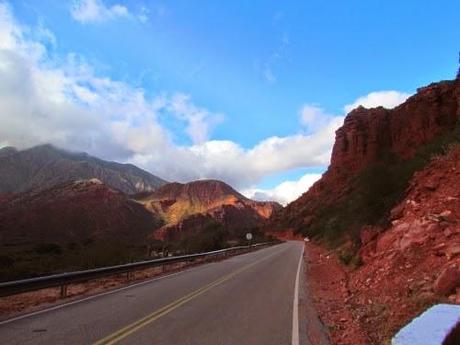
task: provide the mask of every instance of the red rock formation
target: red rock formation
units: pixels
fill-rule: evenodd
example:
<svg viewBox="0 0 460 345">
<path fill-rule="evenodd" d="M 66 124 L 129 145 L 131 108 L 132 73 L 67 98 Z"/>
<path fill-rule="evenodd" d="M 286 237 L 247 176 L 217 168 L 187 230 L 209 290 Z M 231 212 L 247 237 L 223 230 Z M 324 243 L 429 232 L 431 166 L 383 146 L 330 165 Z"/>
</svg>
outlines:
<svg viewBox="0 0 460 345">
<path fill-rule="evenodd" d="M 416 173 L 411 181 L 405 199 L 393 209 L 392 214 L 397 215 L 388 229 L 376 229 L 373 236 L 359 251 L 365 265 L 350 273 L 349 287 L 352 297 L 353 309 L 362 315 L 362 319 L 371 334 L 389 337 L 409 320 L 426 308 L 429 304 L 439 302 L 460 303 L 460 146 L 456 146 L 447 156 L 434 158 L 432 162 L 421 171 Z M 377 313 L 376 306 L 386 306 Z"/>
<path fill-rule="evenodd" d="M 274 211 L 281 209 L 280 205 L 274 202 L 259 202 L 248 199 L 223 182 L 214 180 L 200 180 L 185 184 L 170 183 L 147 195 L 143 195 L 139 200 L 151 211 L 160 215 L 166 225 L 154 233 L 155 238 L 162 239 L 176 240 L 184 234 L 198 233 L 205 225 L 213 221 L 223 224 L 230 232 L 234 232 L 238 229 L 243 232 L 250 228 L 256 227 L 271 216 Z"/>
<path fill-rule="evenodd" d="M 314 218 L 318 208 L 333 204 L 347 193 L 352 178 L 360 171 L 383 156 L 391 153 L 403 158 L 410 158 L 421 145 L 428 142 L 436 136 L 453 128 L 460 118 L 460 79 L 455 80 L 439 82 L 420 89 L 404 103 L 394 109 L 389 110 L 381 107 L 370 109 L 359 107 L 348 114 L 342 127 L 337 130 L 330 165 L 323 177 L 298 199 L 290 204 L 280 213 L 275 216 L 273 223 L 283 229 L 288 225 L 298 229 L 309 225 Z"/>
<path fill-rule="evenodd" d="M 391 225 L 387 228 L 366 226 L 361 231 L 362 248 L 358 251 L 363 261 L 358 267 L 341 267 L 347 274 L 347 279 L 343 278 L 341 283 L 346 292 L 345 297 L 338 284 L 327 284 L 331 268 L 330 264 L 335 255 L 330 250 L 321 258 L 309 261 L 309 281 L 315 280 L 311 285 L 322 318 L 331 326 L 334 343 L 341 344 L 385 344 L 406 323 L 434 303 L 460 303 L 460 145 L 452 149 L 446 156 L 435 157 L 430 164 L 413 176 L 405 198 L 393 208 Z M 349 325 L 347 321 L 359 321 L 360 327 L 369 339 L 363 342 L 349 337 Z M 308 246 L 308 252 L 316 250 L 314 246 Z M 346 323 L 339 322 L 341 317 L 346 317 Z M 344 316 L 348 311 L 352 313 L 351 317 Z M 331 296 L 327 296 L 328 289 Z M 342 328 L 336 326 L 346 325 Z"/>
</svg>

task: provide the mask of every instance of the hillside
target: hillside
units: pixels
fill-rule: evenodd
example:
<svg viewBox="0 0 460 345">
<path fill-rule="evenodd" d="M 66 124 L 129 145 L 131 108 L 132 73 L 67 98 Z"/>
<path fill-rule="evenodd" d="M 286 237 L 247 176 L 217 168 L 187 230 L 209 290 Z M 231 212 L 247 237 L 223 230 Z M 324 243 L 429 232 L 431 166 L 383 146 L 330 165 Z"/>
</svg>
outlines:
<svg viewBox="0 0 460 345">
<path fill-rule="evenodd" d="M 387 225 L 390 210 L 403 198 L 412 174 L 426 166 L 434 155 L 445 153 L 449 144 L 460 140 L 460 79 L 435 83 L 419 89 L 417 93 L 395 109 L 378 108 L 370 109 L 359 107 L 348 114 L 342 127 L 337 130 L 330 165 L 325 174 L 302 196 L 273 217 L 271 225 L 280 230 L 292 229 L 297 232 L 314 237 L 332 245 L 336 245 L 350 239 L 359 244 L 361 228 L 365 225 L 374 224 Z"/>
<path fill-rule="evenodd" d="M 92 179 L 66 183 L 43 191 L 31 191 L 22 193 L 9 197 L 7 201 L 0 203 L 0 243 L 4 246 L 12 246 L 45 243 L 68 243 L 72 242 L 81 243 L 88 240 L 93 241 L 106 241 L 117 242 L 142 243 L 145 239 L 160 223 L 152 214 L 120 192 L 105 185 L 98 180 Z"/>
<path fill-rule="evenodd" d="M 308 278 L 311 282 L 309 291 L 314 297 L 314 303 L 324 323 L 330 327 L 333 344 L 387 344 L 395 333 L 410 320 L 435 303 L 460 303 L 460 183 L 460 145 L 458 144 L 449 149 L 447 154 L 435 157 L 426 167 L 414 174 L 409 183 L 406 195 L 390 212 L 390 223 L 388 227 L 376 226 L 367 226 L 362 229 L 358 261 L 350 255 L 350 243 L 341 246 L 336 253 L 311 243 L 306 244 L 309 259 Z"/>
<path fill-rule="evenodd" d="M 351 272 L 349 286 L 352 297 L 350 301 L 361 314 L 365 315 L 366 327 L 371 329 L 371 343 L 378 343 L 378 336 L 389 338 L 405 323 L 434 303 L 460 303 L 460 144 L 451 148 L 446 155 L 436 157 L 423 169 L 415 174 L 411 180 L 405 198 L 390 211 L 391 224 L 388 228 L 374 227 L 366 227 L 361 235 L 363 247 L 359 251 L 364 264 L 359 270 Z M 365 302 L 370 300 L 375 305 L 386 305 L 385 309 L 378 312 L 374 309 L 366 306 Z"/>
<path fill-rule="evenodd" d="M 34 189 L 43 190 L 70 181 L 82 180 L 96 178 L 108 185 L 129 194 L 154 190 L 167 182 L 133 165 L 105 161 L 91 156 L 85 153 L 75 153 L 62 150 L 50 145 L 43 145 L 20 151 L 10 147 L 0 148 L 0 193 L 16 193 Z"/>
<path fill-rule="evenodd" d="M 55 272 L 61 270 L 73 270 L 119 263 L 144 258 L 147 252 L 148 240 L 153 231 L 162 225 L 161 220 L 121 192 L 105 185 L 97 179 L 65 183 L 42 191 L 30 191 L 9 196 L 0 200 L 0 280 Z"/>
<path fill-rule="evenodd" d="M 170 183 L 147 195 L 144 195 L 138 199 L 150 211 L 159 215 L 165 221 L 165 226 L 155 233 L 158 238 L 176 240 L 185 234 L 197 233 L 208 224 L 216 222 L 225 226 L 228 231 L 239 229 L 243 231 L 259 225 L 271 216 L 274 211 L 282 208 L 279 204 L 272 202 L 259 202 L 248 199 L 223 182 L 214 180 L 201 180 L 185 184 L 175 183 Z"/>
</svg>

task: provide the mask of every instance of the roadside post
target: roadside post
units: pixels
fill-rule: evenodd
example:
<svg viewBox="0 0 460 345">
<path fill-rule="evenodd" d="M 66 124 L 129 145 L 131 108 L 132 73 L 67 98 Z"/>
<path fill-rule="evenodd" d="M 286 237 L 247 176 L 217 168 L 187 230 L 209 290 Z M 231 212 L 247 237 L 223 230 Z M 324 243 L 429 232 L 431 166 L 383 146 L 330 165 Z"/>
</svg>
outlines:
<svg viewBox="0 0 460 345">
<path fill-rule="evenodd" d="M 253 237 L 252 233 L 248 233 L 250 232 L 246 233 L 246 238 L 248 242 L 249 246 L 251 246 Z M 253 247 L 250 247 L 250 252 L 252 248 Z"/>
</svg>

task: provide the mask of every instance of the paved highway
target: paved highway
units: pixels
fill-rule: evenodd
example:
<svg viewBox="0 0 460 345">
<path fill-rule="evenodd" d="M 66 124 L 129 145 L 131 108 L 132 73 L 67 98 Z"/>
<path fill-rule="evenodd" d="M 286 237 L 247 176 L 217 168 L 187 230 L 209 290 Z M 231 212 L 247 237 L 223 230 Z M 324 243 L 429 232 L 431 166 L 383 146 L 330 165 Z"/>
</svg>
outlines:
<svg viewBox="0 0 460 345">
<path fill-rule="evenodd" d="M 303 274 L 299 274 L 303 242 L 289 242 L 224 260 L 195 267 L 188 270 L 80 301 L 17 319 L 0 323 L 0 344 L 114 344 L 233 345 L 285 345 L 304 344 L 302 320 L 298 331 L 296 285 L 302 286 Z"/>
</svg>

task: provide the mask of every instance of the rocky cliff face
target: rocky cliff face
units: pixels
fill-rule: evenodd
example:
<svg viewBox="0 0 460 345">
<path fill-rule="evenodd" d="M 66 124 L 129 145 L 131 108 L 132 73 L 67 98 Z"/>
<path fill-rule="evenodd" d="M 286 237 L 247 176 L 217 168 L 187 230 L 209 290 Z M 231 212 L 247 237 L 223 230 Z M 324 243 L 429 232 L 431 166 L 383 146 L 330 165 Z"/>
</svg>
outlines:
<svg viewBox="0 0 460 345">
<path fill-rule="evenodd" d="M 129 194 L 154 190 L 167 182 L 149 173 L 130 164 L 123 164 L 101 160 L 84 153 L 74 153 L 59 149 L 49 145 L 42 145 L 21 151 L 8 147 L 0 150 L 0 193 L 17 193 L 33 189 L 42 190 L 70 181 L 96 178 L 108 185 Z"/>
<path fill-rule="evenodd" d="M 319 181 L 312 186 L 310 190 L 273 217 L 273 224 L 281 229 L 292 228 L 296 231 L 302 231 L 308 233 L 308 227 L 315 222 L 319 212 L 329 206 L 333 207 L 338 201 L 347 197 L 353 192 L 355 180 L 361 171 L 378 162 L 385 164 L 391 159 L 409 160 L 419 150 L 422 145 L 429 143 L 434 139 L 453 130 L 460 119 L 460 79 L 440 82 L 419 89 L 417 93 L 402 104 L 394 109 L 389 110 L 381 107 L 372 109 L 358 108 L 348 114 L 342 127 L 337 130 L 330 165 L 327 171 Z"/>
<path fill-rule="evenodd" d="M 348 114 L 343 125 L 336 133 L 336 141 L 332 152 L 330 171 L 341 174 L 353 173 L 377 160 L 386 153 L 391 152 L 405 158 L 412 156 L 421 145 L 429 141 L 438 134 L 453 127 L 460 118 L 460 80 L 439 82 L 419 89 L 418 92 L 404 103 L 394 109 L 389 110 L 382 107 L 371 109 L 359 107 Z"/>
<path fill-rule="evenodd" d="M 406 197 L 391 210 L 391 225 L 387 229 L 377 226 L 364 228 L 361 233 L 363 245 L 359 252 L 364 264 L 350 273 L 348 287 L 350 291 L 349 303 L 360 318 L 372 339 L 371 344 L 380 343 L 379 335 L 388 339 L 401 327 L 432 304 L 439 303 L 460 303 L 460 144 L 452 149 L 447 155 L 434 158 L 428 166 L 416 173 L 410 182 Z M 380 310 L 374 306 L 386 306 Z"/>
<path fill-rule="evenodd" d="M 82 243 L 86 241 L 104 241 L 131 244 L 145 244 L 148 235 L 161 225 L 161 221 L 136 202 L 131 200 L 122 193 L 107 186 L 96 179 L 66 183 L 43 191 L 31 191 L 18 194 L 9 197 L 0 202 L 0 246 L 13 246 L 36 245 L 40 243 Z"/>
<path fill-rule="evenodd" d="M 238 228 L 242 231 L 257 226 L 270 217 L 275 210 L 282 209 L 279 204 L 272 202 L 259 202 L 248 199 L 223 182 L 214 180 L 202 180 L 185 184 L 175 183 L 168 184 L 147 195 L 143 195 L 139 200 L 150 211 L 161 216 L 166 225 L 159 231 L 155 231 L 155 236 L 160 239 L 167 238 L 171 240 L 177 239 L 183 234 L 197 233 L 206 223 L 217 222 L 223 225 L 231 232 Z"/>
</svg>

